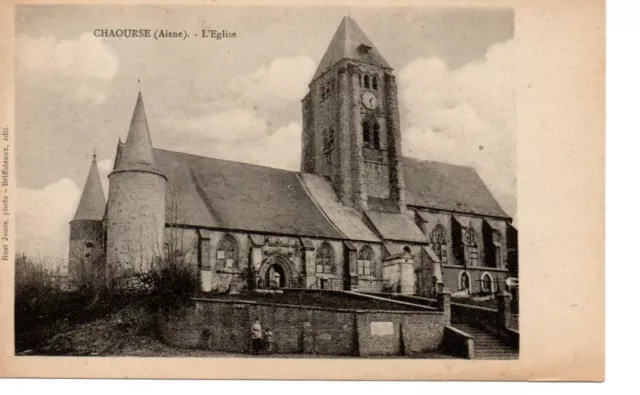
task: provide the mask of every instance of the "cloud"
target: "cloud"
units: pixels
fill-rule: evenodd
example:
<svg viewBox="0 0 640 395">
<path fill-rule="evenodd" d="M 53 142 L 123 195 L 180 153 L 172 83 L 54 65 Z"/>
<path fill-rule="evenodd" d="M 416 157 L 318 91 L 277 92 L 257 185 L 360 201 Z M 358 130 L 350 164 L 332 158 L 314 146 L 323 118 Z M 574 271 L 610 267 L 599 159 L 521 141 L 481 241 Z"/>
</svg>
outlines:
<svg viewBox="0 0 640 395">
<path fill-rule="evenodd" d="M 248 103 L 255 104 L 265 104 L 265 100 L 276 98 L 282 100 L 301 100 L 307 92 L 307 87 L 312 77 L 316 67 L 315 63 L 311 58 L 304 56 L 297 57 L 279 57 L 272 60 L 268 66 L 260 68 L 248 74 L 232 79 L 230 86 L 232 92 L 241 97 Z"/>
<path fill-rule="evenodd" d="M 220 112 L 190 116 L 185 119 L 173 118 L 165 119 L 164 123 L 173 130 L 179 132 L 181 138 L 186 136 L 191 140 L 199 140 L 203 139 L 212 140 L 219 142 L 234 142 L 258 138 L 264 135 L 267 131 L 267 125 L 265 120 L 261 118 L 253 111 L 242 109 L 228 109 Z"/>
<path fill-rule="evenodd" d="M 282 148 L 292 144 L 300 145 L 300 126 L 294 120 L 299 113 L 300 101 L 306 93 L 316 65 L 311 58 L 304 56 L 296 57 L 280 57 L 272 59 L 269 64 L 230 80 L 229 93 L 217 100 L 207 100 L 204 92 L 181 111 L 167 116 L 160 120 L 158 139 L 153 141 L 160 146 L 169 146 L 177 150 L 202 155 L 259 164 L 271 164 L 276 167 L 299 169 L 299 148 L 292 154 L 282 155 Z M 286 135 L 291 141 L 282 141 Z M 276 142 L 281 145 L 276 148 Z"/>
<path fill-rule="evenodd" d="M 99 104 L 106 100 L 109 82 L 113 79 L 118 70 L 118 60 L 114 51 L 100 39 L 95 37 L 89 33 L 85 33 L 75 40 L 56 40 L 52 37 L 33 37 L 26 35 L 19 35 L 16 44 L 16 55 L 19 72 L 27 74 L 22 78 L 29 83 L 55 90 L 75 92 L 74 99 L 81 101 L 88 101 L 92 103 Z"/>
<path fill-rule="evenodd" d="M 248 147 L 241 147 L 241 150 L 235 154 L 235 160 L 246 161 L 256 164 L 295 171 L 300 171 L 301 143 L 301 128 L 298 123 L 292 122 L 291 123 L 278 129 L 272 134 L 257 141 L 255 145 Z"/>
<path fill-rule="evenodd" d="M 224 136 L 224 131 L 212 131 L 208 134 L 201 134 L 196 137 L 192 135 L 187 139 L 176 137 L 173 142 L 173 150 L 220 159 L 236 161 L 247 163 L 298 171 L 300 167 L 300 155 L 301 135 L 301 128 L 298 123 L 292 122 L 269 133 L 263 119 L 255 118 L 253 122 L 263 128 L 259 133 L 253 133 L 250 137 L 243 140 L 234 137 Z M 250 135 L 247 131 L 244 136 Z"/>
<path fill-rule="evenodd" d="M 98 169 L 101 174 L 108 174 L 113 168 L 113 161 L 110 159 L 104 159 L 99 161 L 98 161 L 97 165 Z"/>
<path fill-rule="evenodd" d="M 502 206 L 509 214 L 514 215 L 516 207 L 515 150 L 515 64 L 514 41 L 510 40 L 491 47 L 483 59 L 469 63 L 459 69 L 451 70 L 443 60 L 436 58 L 419 58 L 408 64 L 398 75 L 399 94 L 402 108 L 403 136 L 403 152 L 408 156 L 472 166 L 476 169 Z"/>
<path fill-rule="evenodd" d="M 49 257 L 57 261 L 60 258 L 67 259 L 69 238 L 69 222 L 73 216 L 80 197 L 80 190 L 74 182 L 68 179 L 62 179 L 48 185 L 43 189 L 17 188 L 16 211 L 16 245 L 18 252 L 33 256 Z"/>
<path fill-rule="evenodd" d="M 103 188 L 104 191 L 108 193 L 109 183 L 108 176 L 113 169 L 113 161 L 108 158 L 98 161 L 97 166 Z"/>
</svg>

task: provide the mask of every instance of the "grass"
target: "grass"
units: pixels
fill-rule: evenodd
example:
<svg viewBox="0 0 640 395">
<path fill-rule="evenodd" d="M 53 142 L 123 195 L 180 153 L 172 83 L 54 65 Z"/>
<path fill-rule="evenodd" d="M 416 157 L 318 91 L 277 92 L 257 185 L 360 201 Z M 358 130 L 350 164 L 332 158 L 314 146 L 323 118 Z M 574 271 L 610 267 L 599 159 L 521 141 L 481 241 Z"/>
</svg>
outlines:
<svg viewBox="0 0 640 395">
<path fill-rule="evenodd" d="M 206 294 L 202 297 L 224 300 L 250 301 L 267 303 L 296 305 L 314 307 L 337 308 L 359 310 L 390 310 L 413 311 L 421 309 L 393 302 L 359 297 L 351 295 L 317 291 L 312 292 L 298 291 L 287 291 L 281 294 L 265 294 L 250 292 L 235 294 Z"/>
<path fill-rule="evenodd" d="M 453 298 L 450 300 L 454 303 L 462 304 L 481 307 L 494 309 L 498 310 L 498 303 L 497 299 L 481 300 L 474 300 L 470 298 Z M 518 300 L 511 300 L 511 311 L 514 315 L 518 313 Z"/>
</svg>

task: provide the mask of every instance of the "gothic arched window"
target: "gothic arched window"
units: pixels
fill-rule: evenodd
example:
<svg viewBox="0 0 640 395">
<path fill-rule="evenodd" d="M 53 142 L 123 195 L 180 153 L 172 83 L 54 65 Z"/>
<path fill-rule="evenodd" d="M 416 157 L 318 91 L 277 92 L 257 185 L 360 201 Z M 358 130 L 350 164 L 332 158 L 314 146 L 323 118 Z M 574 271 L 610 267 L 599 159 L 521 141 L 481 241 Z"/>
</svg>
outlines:
<svg viewBox="0 0 640 395">
<path fill-rule="evenodd" d="M 238 250 L 236 241 L 232 236 L 227 234 L 223 237 L 219 243 L 217 248 L 216 261 L 218 267 L 231 268 L 237 266 L 237 254 Z"/>
<path fill-rule="evenodd" d="M 371 247 L 365 245 L 359 250 L 357 258 L 358 274 L 367 276 L 371 274 L 372 259 L 373 253 Z"/>
<path fill-rule="evenodd" d="M 431 241 L 434 253 L 437 255 L 440 260 L 441 264 L 447 264 L 448 260 L 446 231 L 442 225 L 438 224 L 433 230 L 431 234 Z"/>
<path fill-rule="evenodd" d="M 372 89 L 377 90 L 378 88 L 378 81 L 376 76 L 375 75 L 372 79 Z"/>
<path fill-rule="evenodd" d="M 478 262 L 478 250 L 477 237 L 475 232 L 473 228 L 468 228 L 464 240 L 464 249 L 465 261 L 467 265 L 472 266 L 477 266 Z"/>
<path fill-rule="evenodd" d="M 494 267 L 501 267 L 502 263 L 502 238 L 500 233 L 497 229 L 492 232 L 493 243 L 495 254 L 495 258 L 494 262 L 492 262 Z"/>
<path fill-rule="evenodd" d="M 316 254 L 316 273 L 332 273 L 332 250 L 329 244 L 325 242 L 321 245 Z"/>
<path fill-rule="evenodd" d="M 363 143 L 365 147 L 369 147 L 371 143 L 371 138 L 370 133 L 371 135 L 371 129 L 370 125 L 368 121 L 363 121 L 362 125 L 363 135 Z"/>
<path fill-rule="evenodd" d="M 364 78 L 364 88 L 369 88 L 370 86 L 370 79 L 368 75 L 365 75 Z"/>
<path fill-rule="evenodd" d="M 380 126 L 376 123 L 374 123 L 373 126 L 372 140 L 372 144 L 373 148 L 379 149 L 380 147 Z"/>
</svg>

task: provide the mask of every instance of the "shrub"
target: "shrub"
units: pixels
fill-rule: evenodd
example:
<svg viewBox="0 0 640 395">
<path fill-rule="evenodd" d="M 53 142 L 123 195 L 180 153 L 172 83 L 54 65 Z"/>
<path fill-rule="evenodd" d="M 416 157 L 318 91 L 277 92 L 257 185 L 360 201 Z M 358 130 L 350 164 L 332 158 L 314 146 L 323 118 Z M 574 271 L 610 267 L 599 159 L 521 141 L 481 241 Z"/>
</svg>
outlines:
<svg viewBox="0 0 640 395">
<path fill-rule="evenodd" d="M 17 352 L 27 349 L 38 349 L 52 336 L 58 331 L 64 330 L 68 323 L 58 320 L 82 309 L 90 298 L 85 288 L 72 292 L 65 291 L 58 275 L 59 271 L 47 259 L 36 259 L 28 258 L 24 255 L 17 255 L 15 262 L 15 298 L 14 302 L 15 332 L 15 346 Z"/>
<path fill-rule="evenodd" d="M 149 306 L 153 311 L 174 309 L 184 305 L 190 303 L 191 298 L 197 294 L 199 287 L 199 280 L 193 268 L 187 263 L 180 260 L 168 259 L 163 259 L 155 262 L 152 269 L 147 273 L 141 275 L 140 279 L 149 293 L 147 300 Z"/>
<path fill-rule="evenodd" d="M 47 259 L 35 259 L 22 255 L 18 255 L 15 262 L 15 314 L 15 351 L 19 352 L 30 349 L 37 351 L 43 347 L 55 336 L 71 330 L 78 325 L 100 318 L 119 309 L 140 298 L 140 293 L 123 292 L 120 288 L 94 288 L 90 283 L 76 284 L 70 291 L 61 280 L 57 269 Z"/>
</svg>

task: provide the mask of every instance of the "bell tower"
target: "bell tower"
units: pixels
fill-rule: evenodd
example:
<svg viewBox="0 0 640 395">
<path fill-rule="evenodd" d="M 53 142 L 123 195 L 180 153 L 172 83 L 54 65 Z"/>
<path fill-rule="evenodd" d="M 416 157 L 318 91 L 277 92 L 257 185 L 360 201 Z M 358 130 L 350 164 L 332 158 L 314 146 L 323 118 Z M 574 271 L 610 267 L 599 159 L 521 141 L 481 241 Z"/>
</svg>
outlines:
<svg viewBox="0 0 640 395">
<path fill-rule="evenodd" d="M 344 17 L 325 53 L 309 86 L 309 92 L 302 101 L 303 123 L 301 171 L 321 175 L 330 180 L 342 203 L 361 211 L 371 209 L 396 212 L 406 211 L 404 183 L 401 164 L 401 141 L 396 82 L 390 66 L 352 18 Z"/>
</svg>

